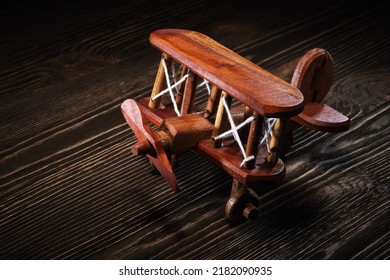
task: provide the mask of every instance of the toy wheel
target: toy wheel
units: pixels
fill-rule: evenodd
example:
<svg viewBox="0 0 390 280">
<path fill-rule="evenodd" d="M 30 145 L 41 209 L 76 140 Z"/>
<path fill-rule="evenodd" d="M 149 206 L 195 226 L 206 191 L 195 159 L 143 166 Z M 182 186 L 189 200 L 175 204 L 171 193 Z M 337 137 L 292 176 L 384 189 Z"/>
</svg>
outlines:
<svg viewBox="0 0 390 280">
<path fill-rule="evenodd" d="M 258 207 L 257 209 L 259 203 L 259 199 L 257 195 L 252 189 L 247 188 L 243 188 L 235 191 L 230 197 L 226 204 L 225 211 L 226 216 L 230 224 L 237 224 L 245 222 L 247 220 L 252 221 L 258 218 L 259 212 Z"/>
</svg>

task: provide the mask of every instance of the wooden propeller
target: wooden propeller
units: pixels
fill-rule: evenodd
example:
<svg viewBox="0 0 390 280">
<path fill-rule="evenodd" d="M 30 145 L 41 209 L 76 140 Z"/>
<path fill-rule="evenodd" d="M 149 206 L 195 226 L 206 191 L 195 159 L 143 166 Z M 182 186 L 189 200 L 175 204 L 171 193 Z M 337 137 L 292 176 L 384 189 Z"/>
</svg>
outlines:
<svg viewBox="0 0 390 280">
<path fill-rule="evenodd" d="M 132 129 L 138 140 L 138 142 L 133 146 L 132 150 L 139 151 L 141 146 L 143 151 L 146 151 L 146 155 L 154 166 L 168 183 L 175 192 L 179 191 L 178 184 L 170 163 L 163 147 L 160 136 L 156 133 L 152 129 L 145 119 L 136 101 L 132 99 L 127 99 L 122 103 L 121 108 L 122 113 L 126 121 Z"/>
</svg>

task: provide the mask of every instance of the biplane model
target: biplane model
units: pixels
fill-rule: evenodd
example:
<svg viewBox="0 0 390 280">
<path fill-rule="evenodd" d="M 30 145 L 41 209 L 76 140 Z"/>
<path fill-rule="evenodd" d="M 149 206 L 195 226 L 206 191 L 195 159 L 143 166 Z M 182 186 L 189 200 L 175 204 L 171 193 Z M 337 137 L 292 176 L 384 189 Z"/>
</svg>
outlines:
<svg viewBox="0 0 390 280">
<path fill-rule="evenodd" d="M 259 201 L 258 197 L 251 187 L 267 181 L 281 181 L 285 175 L 285 167 L 282 159 L 292 145 L 292 131 L 300 125 L 321 131 L 332 132 L 346 131 L 349 127 L 349 118 L 321 102 L 329 91 L 332 82 L 334 69 L 333 62 L 328 52 L 322 49 L 314 49 L 306 53 L 298 62 L 290 83 L 283 80 L 208 37 L 195 31 L 172 29 L 162 29 L 151 33 L 149 40 L 152 45 L 163 53 L 150 98 L 138 100 L 129 99 L 124 101 L 121 106 L 122 113 L 138 140 L 131 148 L 133 155 L 146 155 L 154 166 L 175 192 L 180 190 L 172 167 L 177 155 L 191 150 L 195 151 L 223 170 L 233 178 L 231 194 L 224 210 L 229 221 L 233 223 L 256 219 L 259 214 L 258 205 Z M 208 97 L 203 110 L 195 110 L 194 97 L 198 92 L 207 88 Z M 149 123 L 153 124 L 157 129 L 152 129 Z M 175 70 L 175 65 L 179 65 L 179 70 Z"/>
</svg>

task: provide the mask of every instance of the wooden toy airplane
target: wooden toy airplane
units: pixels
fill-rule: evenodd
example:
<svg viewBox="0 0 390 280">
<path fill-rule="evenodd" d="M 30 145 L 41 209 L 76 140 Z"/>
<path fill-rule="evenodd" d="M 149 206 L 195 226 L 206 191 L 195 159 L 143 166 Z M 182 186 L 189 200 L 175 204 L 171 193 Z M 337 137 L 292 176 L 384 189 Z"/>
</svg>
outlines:
<svg viewBox="0 0 390 280">
<path fill-rule="evenodd" d="M 150 98 L 139 100 L 128 99 L 122 103 L 121 108 L 124 117 L 139 141 L 132 148 L 133 155 L 146 155 L 152 164 L 161 174 L 175 192 L 180 191 L 172 168 L 176 155 L 193 150 L 221 168 L 233 178 L 231 194 L 225 208 L 226 217 L 233 223 L 256 219 L 259 214 L 257 194 L 249 187 L 265 181 L 280 181 L 285 175 L 285 167 L 281 158 L 290 149 L 292 142 L 292 131 L 300 125 L 321 131 L 332 132 L 346 131 L 349 127 L 349 118 L 321 102 L 328 92 L 332 82 L 334 69 L 332 58 L 324 49 L 314 49 L 308 52 L 299 60 L 290 83 L 286 82 L 206 36 L 194 31 L 171 29 L 153 31 L 150 36 L 150 43 L 162 52 L 162 56 Z M 196 112 L 193 105 L 198 86 L 206 86 L 209 94 L 204 110 Z M 181 71 L 177 74 L 172 67 L 175 63 L 181 65 Z M 158 127 L 158 132 L 153 131 L 148 121 Z M 172 81 L 169 72 L 171 68 L 174 76 Z M 233 101 L 240 104 L 232 107 Z"/>
</svg>

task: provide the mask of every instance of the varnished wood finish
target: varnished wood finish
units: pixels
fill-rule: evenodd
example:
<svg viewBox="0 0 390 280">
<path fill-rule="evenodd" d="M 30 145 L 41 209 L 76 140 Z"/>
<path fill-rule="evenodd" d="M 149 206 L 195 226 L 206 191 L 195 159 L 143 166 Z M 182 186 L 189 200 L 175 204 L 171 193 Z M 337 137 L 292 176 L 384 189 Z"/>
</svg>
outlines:
<svg viewBox="0 0 390 280">
<path fill-rule="evenodd" d="M 303 110 L 298 116 L 291 118 L 295 121 L 302 125 L 316 130 L 328 132 L 339 132 L 348 130 L 350 123 L 349 118 L 335 110 L 329 106 L 322 103 L 313 102 L 305 104 L 304 112 Z"/>
<path fill-rule="evenodd" d="M 164 121 L 162 129 L 166 131 L 169 135 L 171 139 L 170 152 L 175 153 L 182 153 L 190 150 L 194 148 L 201 140 L 210 140 L 214 127 L 208 120 L 197 114 L 191 114 L 179 117 L 169 118 Z"/>
<path fill-rule="evenodd" d="M 288 120 L 288 118 L 280 118 L 278 119 L 277 119 L 274 125 L 272 132 L 272 136 L 269 142 L 269 146 L 270 150 L 267 157 L 267 163 L 273 166 L 278 163 L 279 156 L 281 152 L 282 149 L 281 144 L 282 143 L 285 132 L 286 127 Z"/>
<path fill-rule="evenodd" d="M 163 61 L 161 60 L 158 68 L 154 84 L 150 98 L 149 103 L 148 102 L 149 107 L 155 109 L 159 107 L 162 98 L 161 96 L 153 100 L 153 97 L 157 95 L 159 92 L 163 90 L 166 85 L 166 80 L 164 68 L 163 63 Z M 168 69 L 169 69 L 172 62 L 172 59 L 165 54 L 162 54 L 162 59 L 165 59 L 165 63 Z"/>
<path fill-rule="evenodd" d="M 145 155 L 152 152 L 152 148 L 148 140 L 144 138 L 139 140 L 131 147 L 131 150 L 134 156 L 143 155 Z"/>
<path fill-rule="evenodd" d="M 262 116 L 260 115 L 256 112 L 254 112 L 253 115 L 256 118 L 251 122 L 246 143 L 246 155 L 251 156 L 249 155 L 254 155 L 256 159 L 257 154 L 258 144 L 260 139 L 263 120 Z M 250 169 L 254 168 L 255 164 L 255 160 L 251 160 L 251 161 L 245 163 L 245 167 L 249 169 Z"/>
<path fill-rule="evenodd" d="M 122 103 L 121 108 L 122 113 L 127 122 L 136 136 L 139 142 L 143 143 L 147 140 L 152 148 L 150 152 L 147 153 L 147 156 L 153 165 L 160 173 L 163 177 L 168 183 L 175 192 L 179 192 L 179 189 L 176 178 L 174 174 L 171 166 L 163 147 L 160 137 L 152 129 L 147 123 L 143 116 L 140 108 L 136 101 L 129 99 Z"/>
<path fill-rule="evenodd" d="M 389 103 L 390 19 L 385 4 L 357 1 L 306 1 L 299 4 L 293 1 L 224 1 L 166 1 L 39 1 L 25 1 L 15 0 L 1 6 L 2 26 L 0 52 L 0 258 L 5 259 L 247 259 L 389 259 L 390 202 L 389 180 Z M 178 194 L 173 193 L 161 176 L 150 169 L 148 158 L 133 157 L 130 148 L 137 140 L 120 113 L 120 103 L 129 98 L 138 100 L 150 97 L 161 53 L 148 44 L 148 36 L 153 30 L 172 27 L 195 30 L 205 34 L 269 71 L 279 68 L 286 69 L 286 63 L 317 47 L 327 49 L 333 58 L 336 73 L 329 93 L 323 101 L 352 119 L 349 131 L 335 134 L 318 132 L 302 127 L 294 131 L 294 145 L 286 157 L 286 177 L 280 185 L 260 185 L 252 188 L 259 196 L 259 219 L 231 227 L 226 222 L 224 206 L 230 195 L 231 177 L 197 154 L 190 152 L 179 156 L 175 174 L 182 191 Z M 194 104 L 202 108 L 208 98 L 207 94 L 196 94 Z"/>
<path fill-rule="evenodd" d="M 221 97 L 220 97 L 217 111 L 216 116 L 214 123 L 214 128 L 212 136 L 215 137 L 226 131 L 228 124 L 228 120 L 226 112 L 225 114 L 225 109 L 222 97 L 225 98 L 226 103 L 228 108 L 230 108 L 232 101 L 232 97 L 225 92 L 221 91 Z M 219 140 L 214 140 L 213 143 L 214 147 L 218 148 L 220 147 L 222 143 L 222 139 L 217 139 Z"/>
<path fill-rule="evenodd" d="M 211 89 L 210 96 L 209 96 L 204 115 L 205 119 L 206 118 L 210 116 L 210 114 L 214 113 L 221 95 L 221 91 L 217 86 L 213 85 Z"/>
<path fill-rule="evenodd" d="M 192 73 L 192 71 L 189 71 L 189 76 L 186 81 L 184 91 L 181 102 L 181 107 L 180 111 L 181 115 L 186 115 L 191 113 L 192 111 L 192 107 L 195 95 L 196 89 L 197 80 L 197 76 Z"/>
<path fill-rule="evenodd" d="M 238 181 L 234 179 L 232 184 L 231 193 L 229 199 L 226 204 L 225 209 L 225 213 L 228 220 L 232 225 L 236 225 L 243 222 L 247 221 L 255 221 L 259 215 L 258 204 L 259 206 L 259 199 L 256 193 L 251 189 L 247 188 L 242 184 Z"/>
<path fill-rule="evenodd" d="M 349 128 L 350 122 L 349 118 L 325 104 L 320 103 L 327 95 L 332 83 L 334 74 L 334 66 L 333 61 L 329 53 L 323 49 L 316 48 L 307 52 L 299 61 L 295 69 L 291 80 L 291 84 L 301 90 L 305 98 L 305 106 L 304 111 L 297 115 L 292 117 L 292 120 L 302 125 L 316 130 L 328 132 L 338 132 L 347 130 Z"/>
<path fill-rule="evenodd" d="M 254 169 L 240 168 L 240 166 L 242 159 L 242 154 L 237 145 L 226 146 L 218 148 L 214 146 L 214 141 L 201 141 L 196 148 L 197 152 L 219 167 L 243 185 L 249 184 L 255 184 L 261 181 L 277 181 L 282 179 L 285 174 L 285 168 L 284 163 L 280 159 L 271 167 L 265 162 L 263 158 L 257 158 L 257 165 Z"/>
<path fill-rule="evenodd" d="M 186 83 L 182 83 L 177 86 L 177 89 L 179 93 L 175 96 L 176 102 L 178 105 L 178 107 L 182 107 L 181 106 L 183 95 L 183 91 L 185 84 Z M 180 79 L 184 77 L 188 72 L 188 70 L 185 66 L 181 65 L 182 68 L 181 71 Z"/>
<path fill-rule="evenodd" d="M 305 100 L 305 103 L 314 102 L 321 102 L 327 94 L 332 84 L 334 73 L 334 64 L 330 55 L 325 49 L 315 48 L 306 53 L 298 62 L 291 80 L 291 84 L 299 89 L 304 96 Z"/>
<path fill-rule="evenodd" d="M 148 106 L 149 98 L 146 98 L 139 100 L 138 103 L 143 114 L 144 114 L 146 119 L 147 119 L 157 127 L 161 127 L 163 123 L 164 119 L 174 117 L 176 117 L 176 113 L 174 110 L 173 106 L 166 106 L 153 109 Z"/>
<path fill-rule="evenodd" d="M 303 97 L 300 91 L 290 85 L 277 77 L 274 76 L 250 61 L 244 58 L 203 34 L 194 31 L 174 29 L 166 29 L 153 32 L 150 36 L 150 43 L 156 47 L 210 82 L 261 114 L 268 116 L 282 116 L 295 115 L 303 110 Z"/>
</svg>

